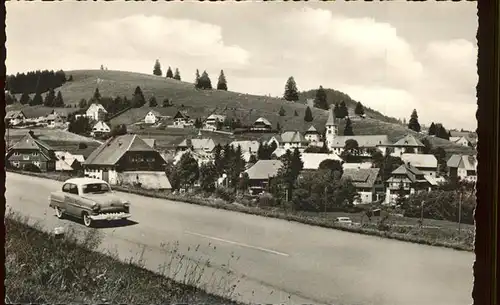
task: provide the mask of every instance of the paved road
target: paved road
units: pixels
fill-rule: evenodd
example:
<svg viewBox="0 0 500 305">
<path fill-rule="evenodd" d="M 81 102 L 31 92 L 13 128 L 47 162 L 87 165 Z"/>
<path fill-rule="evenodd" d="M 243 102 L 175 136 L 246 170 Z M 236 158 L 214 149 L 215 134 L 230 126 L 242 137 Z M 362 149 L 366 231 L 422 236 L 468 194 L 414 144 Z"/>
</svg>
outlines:
<svg viewBox="0 0 500 305">
<path fill-rule="evenodd" d="M 147 269 L 155 270 L 167 257 L 159 245 L 178 241 L 181 250 L 191 259 L 210 258 L 212 269 L 220 273 L 230 260 L 229 268 L 241 279 L 236 288 L 236 298 L 243 301 L 257 303 L 290 303 L 386 305 L 466 305 L 472 303 L 471 292 L 473 282 L 472 267 L 475 256 L 471 253 L 420 245 L 304 225 L 296 223 L 220 210 L 177 202 L 149 198 L 123 193 L 121 195 L 132 203 L 132 218 L 137 224 L 123 227 L 98 229 L 105 235 L 101 250 L 114 249 L 122 259 L 138 254 L 142 246 Z M 6 191 L 7 206 L 39 221 L 48 228 L 74 225 L 81 229 L 83 225 L 67 220 L 58 220 L 47 206 L 47 198 L 50 192 L 61 187 L 60 182 L 15 174 L 7 172 Z M 237 258 L 231 260 L 231 254 Z"/>
</svg>

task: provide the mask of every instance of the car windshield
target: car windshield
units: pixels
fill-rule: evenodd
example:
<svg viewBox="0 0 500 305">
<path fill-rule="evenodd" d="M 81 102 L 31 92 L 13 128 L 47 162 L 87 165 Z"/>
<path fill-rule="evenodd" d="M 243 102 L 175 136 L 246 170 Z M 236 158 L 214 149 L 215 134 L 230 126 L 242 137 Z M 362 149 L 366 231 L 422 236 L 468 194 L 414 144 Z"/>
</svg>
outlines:
<svg viewBox="0 0 500 305">
<path fill-rule="evenodd" d="M 83 193 L 102 193 L 109 192 L 110 190 L 109 186 L 107 184 L 103 183 L 89 183 L 91 184 L 87 184 L 82 187 Z"/>
</svg>

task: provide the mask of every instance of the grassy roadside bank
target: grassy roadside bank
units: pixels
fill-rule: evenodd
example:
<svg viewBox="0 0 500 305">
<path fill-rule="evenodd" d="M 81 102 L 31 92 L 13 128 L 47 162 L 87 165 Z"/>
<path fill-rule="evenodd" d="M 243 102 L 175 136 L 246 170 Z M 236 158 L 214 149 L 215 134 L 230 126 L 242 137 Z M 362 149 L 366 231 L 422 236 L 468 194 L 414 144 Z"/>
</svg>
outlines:
<svg viewBox="0 0 500 305">
<path fill-rule="evenodd" d="M 57 238 L 52 234 L 45 232 L 37 225 L 28 224 L 27 219 L 13 213 L 7 213 L 4 222 L 6 230 L 5 251 L 5 303 L 48 303 L 59 304 L 72 303 L 101 304 L 105 303 L 120 304 L 172 304 L 176 303 L 239 304 L 228 299 L 210 294 L 195 287 L 201 276 L 202 268 L 192 272 L 188 284 L 176 282 L 164 276 L 142 268 L 139 260 L 135 261 L 123 262 L 114 257 L 96 251 L 101 239 L 97 230 L 91 230 L 79 237 L 74 231 L 67 231 L 63 238 Z M 169 266 L 174 269 L 179 266 Z"/>
<path fill-rule="evenodd" d="M 112 187 L 117 191 L 126 192 L 149 197 L 172 200 L 243 213 L 298 222 L 309 225 L 317 226 L 374 236 L 427 245 L 445 247 L 465 251 L 473 251 L 475 231 L 473 227 L 464 225 L 460 233 L 456 227 L 449 226 L 441 226 L 419 227 L 414 224 L 410 225 L 398 224 L 398 221 L 389 221 L 382 228 L 378 223 L 374 221 L 357 226 L 347 226 L 336 224 L 330 218 L 317 215 L 309 215 L 302 213 L 277 210 L 272 210 L 233 204 L 220 199 L 181 195 L 174 195 L 169 193 L 163 192 L 132 188 L 127 188 L 120 186 Z M 36 173 L 8 170 L 15 173 L 63 181 L 70 177 L 55 173 Z"/>
</svg>

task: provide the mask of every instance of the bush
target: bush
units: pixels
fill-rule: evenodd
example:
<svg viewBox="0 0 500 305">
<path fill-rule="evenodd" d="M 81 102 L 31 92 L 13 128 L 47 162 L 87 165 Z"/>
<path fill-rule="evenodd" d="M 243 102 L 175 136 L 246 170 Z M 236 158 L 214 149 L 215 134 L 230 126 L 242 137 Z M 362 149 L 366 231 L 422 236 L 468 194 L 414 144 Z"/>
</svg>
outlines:
<svg viewBox="0 0 500 305">
<path fill-rule="evenodd" d="M 35 164 L 29 163 L 30 164 L 26 164 L 23 166 L 23 170 L 31 172 L 40 173 L 41 173 L 41 169 L 37 166 Z"/>
<path fill-rule="evenodd" d="M 222 199 L 227 202 L 234 202 L 236 198 L 236 197 L 233 190 L 225 187 L 217 187 L 215 191 L 215 196 Z"/>
<path fill-rule="evenodd" d="M 84 149 L 88 148 L 88 147 L 86 143 L 80 142 L 78 146 L 79 149 Z"/>
<path fill-rule="evenodd" d="M 259 195 L 258 200 L 259 206 L 264 207 L 273 207 L 277 206 L 277 201 L 271 193 L 269 193 L 265 192 L 265 193 Z"/>
</svg>

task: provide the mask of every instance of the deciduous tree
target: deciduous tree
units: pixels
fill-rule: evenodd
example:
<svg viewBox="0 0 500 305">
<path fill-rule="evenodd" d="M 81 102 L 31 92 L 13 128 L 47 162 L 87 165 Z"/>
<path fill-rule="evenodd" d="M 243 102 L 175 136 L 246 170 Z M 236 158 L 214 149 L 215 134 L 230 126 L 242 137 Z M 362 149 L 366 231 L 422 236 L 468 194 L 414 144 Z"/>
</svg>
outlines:
<svg viewBox="0 0 500 305">
<path fill-rule="evenodd" d="M 158 105 L 157 101 L 155 96 L 151 96 L 151 98 L 149 100 L 149 107 L 157 107 Z"/>
<path fill-rule="evenodd" d="M 282 105 L 279 110 L 279 115 L 281 116 L 285 116 L 286 113 L 284 108 L 283 107 Z"/>
</svg>

